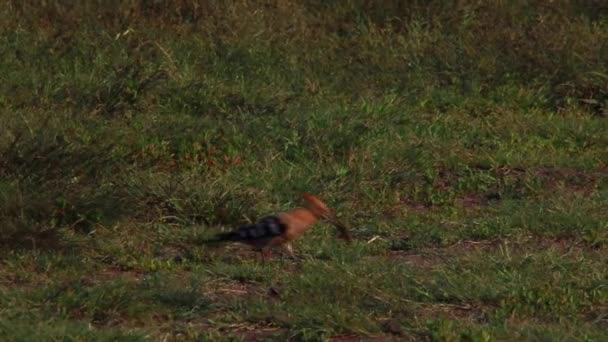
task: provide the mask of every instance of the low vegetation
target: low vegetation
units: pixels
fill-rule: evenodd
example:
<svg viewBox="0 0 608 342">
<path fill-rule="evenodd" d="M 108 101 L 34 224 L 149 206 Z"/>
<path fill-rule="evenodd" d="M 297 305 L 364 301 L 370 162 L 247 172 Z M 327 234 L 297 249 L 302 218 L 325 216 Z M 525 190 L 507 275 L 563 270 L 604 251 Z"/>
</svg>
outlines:
<svg viewBox="0 0 608 342">
<path fill-rule="evenodd" d="M 0 340 L 290 340 L 294 341 L 417 340 L 608 340 L 608 6 L 602 1 L 583 0 L 529 1 L 262 1 L 47 1 L 3 1 L 0 11 Z M 253 221 L 260 216 L 299 205 L 301 191 L 313 192 L 335 207 L 356 238 L 351 246 L 337 240 L 331 226 L 320 224 L 294 246 L 300 260 L 295 262 L 276 254 L 264 263 L 245 246 L 210 248 L 198 243 L 213 233 Z"/>
</svg>

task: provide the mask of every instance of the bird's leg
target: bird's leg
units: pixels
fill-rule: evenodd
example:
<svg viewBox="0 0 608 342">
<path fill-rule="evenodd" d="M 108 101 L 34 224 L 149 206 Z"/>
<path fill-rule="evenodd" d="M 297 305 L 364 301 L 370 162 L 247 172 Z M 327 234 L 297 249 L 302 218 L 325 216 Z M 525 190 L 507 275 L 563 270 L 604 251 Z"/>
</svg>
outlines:
<svg viewBox="0 0 608 342">
<path fill-rule="evenodd" d="M 267 257 L 268 251 L 267 249 L 263 248 L 259 249 L 259 250 L 261 254 L 263 264 L 264 263 L 265 263 Z"/>
</svg>

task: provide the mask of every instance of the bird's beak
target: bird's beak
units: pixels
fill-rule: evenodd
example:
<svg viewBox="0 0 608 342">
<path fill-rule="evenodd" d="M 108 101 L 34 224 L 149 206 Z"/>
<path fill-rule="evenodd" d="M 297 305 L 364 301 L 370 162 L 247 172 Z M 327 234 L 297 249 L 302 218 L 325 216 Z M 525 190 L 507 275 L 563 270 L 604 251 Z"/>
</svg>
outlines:
<svg viewBox="0 0 608 342">
<path fill-rule="evenodd" d="M 352 241 L 352 237 L 350 233 L 344 224 L 338 220 L 334 212 L 330 214 L 326 215 L 325 214 L 322 218 L 329 223 L 336 227 L 336 228 L 338 232 L 338 238 L 346 240 L 348 242 Z"/>
</svg>

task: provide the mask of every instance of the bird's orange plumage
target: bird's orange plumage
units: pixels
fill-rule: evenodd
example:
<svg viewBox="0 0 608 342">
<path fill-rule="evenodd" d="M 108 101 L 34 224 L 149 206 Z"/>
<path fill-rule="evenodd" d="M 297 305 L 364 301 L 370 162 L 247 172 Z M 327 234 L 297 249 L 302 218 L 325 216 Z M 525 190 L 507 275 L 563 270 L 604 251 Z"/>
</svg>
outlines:
<svg viewBox="0 0 608 342">
<path fill-rule="evenodd" d="M 350 236 L 346 231 L 344 227 L 339 225 L 335 219 L 335 213 L 324 202 L 317 197 L 307 192 L 303 194 L 306 206 L 281 213 L 275 216 L 268 216 L 263 218 L 255 224 L 244 226 L 233 232 L 218 234 L 214 240 L 208 242 L 234 241 L 248 244 L 261 251 L 273 247 L 283 247 L 293 258 L 293 253 L 291 242 L 299 237 L 309 229 L 320 219 L 325 219 L 336 225 L 342 231 L 342 236 L 350 240 Z"/>
</svg>

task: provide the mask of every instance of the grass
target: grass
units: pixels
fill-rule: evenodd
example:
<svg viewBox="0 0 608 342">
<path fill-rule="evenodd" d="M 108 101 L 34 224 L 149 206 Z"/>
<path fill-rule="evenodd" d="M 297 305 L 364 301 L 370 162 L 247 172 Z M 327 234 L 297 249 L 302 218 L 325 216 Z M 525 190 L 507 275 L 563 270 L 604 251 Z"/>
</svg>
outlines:
<svg viewBox="0 0 608 342">
<path fill-rule="evenodd" d="M 135 0 L 68 5 L 57 2 L 7 1 L 0 11 L 0 246 L 0 338 L 15 340 L 408 340 L 606 340 L 608 323 L 608 226 L 605 215 L 608 209 L 608 9 L 601 1 L 499 2 L 388 1 L 382 6 L 372 1 L 263 1 L 155 2 Z M 276 256 L 264 264 L 246 248 L 235 245 L 213 250 L 198 243 L 211 234 L 299 204 L 301 191 L 314 192 L 336 208 L 355 236 L 352 246 L 336 241 L 330 227 L 319 225 L 296 244 L 297 263 Z"/>
</svg>

